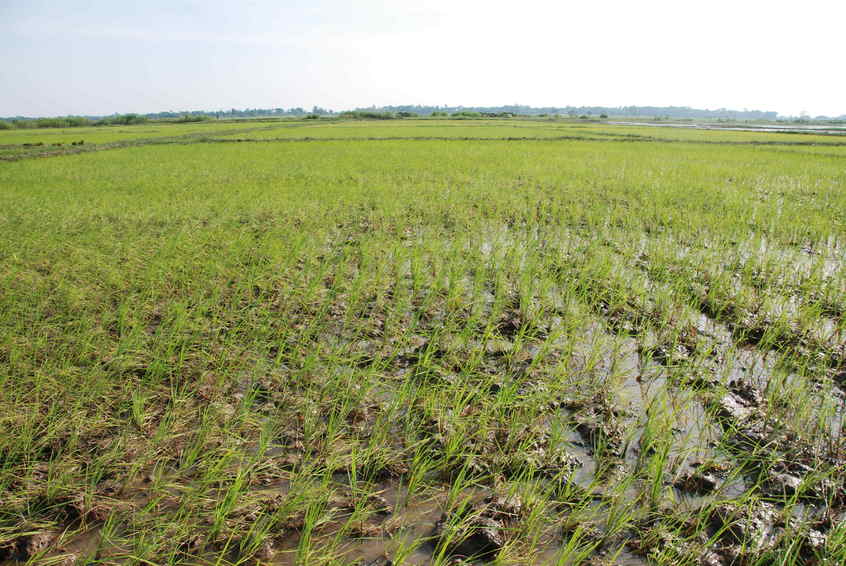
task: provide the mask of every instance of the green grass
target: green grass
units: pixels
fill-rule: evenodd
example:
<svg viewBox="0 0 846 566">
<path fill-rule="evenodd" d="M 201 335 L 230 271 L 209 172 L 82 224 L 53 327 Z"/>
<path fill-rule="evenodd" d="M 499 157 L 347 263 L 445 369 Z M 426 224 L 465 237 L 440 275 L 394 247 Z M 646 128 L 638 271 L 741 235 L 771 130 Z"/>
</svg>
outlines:
<svg viewBox="0 0 846 566">
<path fill-rule="evenodd" d="M 565 136 L 587 137 L 580 126 L 567 122 L 558 122 L 535 120 L 454 120 L 416 119 L 387 122 L 383 121 L 341 121 L 325 124 L 309 122 L 297 123 L 295 128 L 285 124 L 241 135 L 233 133 L 222 138 L 258 139 L 279 139 L 308 137 L 317 139 L 334 138 L 378 138 L 382 137 L 437 138 L 505 138 L 509 137 L 550 138 Z"/>
<path fill-rule="evenodd" d="M 426 119 L 415 119 L 392 122 L 378 121 L 339 121 L 328 124 L 324 123 L 302 122 L 272 126 L 244 134 L 235 133 L 222 137 L 244 139 L 329 138 L 430 137 L 441 138 L 541 138 L 574 137 L 600 139 L 614 138 L 635 140 L 652 139 L 671 142 L 675 141 L 717 143 L 746 143 L 802 145 L 819 144 L 833 146 L 846 146 L 846 135 L 827 135 L 796 133 L 777 133 L 762 131 L 709 131 L 690 128 L 629 126 L 586 123 L 564 119 L 520 118 L 516 119 L 454 120 Z"/>
<path fill-rule="evenodd" d="M 142 144 L 100 151 L 0 164 L 0 558 L 44 564 L 74 554 L 80 564 L 349 564 L 389 557 L 396 564 L 449 564 L 461 553 L 501 564 L 697 563 L 708 551 L 724 563 L 839 564 L 846 554 L 843 526 L 846 447 L 843 436 L 846 174 L 835 148 L 694 143 L 723 140 L 722 132 L 702 132 L 686 143 L 540 139 L 592 134 L 579 123 L 411 120 L 392 123 L 271 124 L 231 137 L 268 137 L 254 143 Z M 136 132 L 140 138 L 217 131 L 221 124 L 189 124 Z M 718 486 L 704 495 L 691 488 L 700 470 L 714 470 Z M 530 140 L 369 139 L 380 138 L 538 138 Z M 275 142 L 283 136 L 329 140 Z M 601 130 L 623 135 L 629 130 L 602 125 Z"/>
</svg>

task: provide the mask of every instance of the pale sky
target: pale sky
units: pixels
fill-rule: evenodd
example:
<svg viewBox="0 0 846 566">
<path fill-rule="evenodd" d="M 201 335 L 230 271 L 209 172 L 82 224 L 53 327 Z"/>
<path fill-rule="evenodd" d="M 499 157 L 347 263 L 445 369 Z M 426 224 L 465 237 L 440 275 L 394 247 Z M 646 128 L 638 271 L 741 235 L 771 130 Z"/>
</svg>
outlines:
<svg viewBox="0 0 846 566">
<path fill-rule="evenodd" d="M 342 0 L 0 0 L 0 116 L 20 115 L 41 116 L 175 110 L 319 106 L 340 110 L 362 106 L 407 104 L 489 106 L 518 103 L 535 106 L 600 105 L 643 105 L 770 110 L 785 114 L 846 115 L 846 3 L 841 0 L 721 0 L 559 1 L 436 0 L 430 1 Z"/>
</svg>

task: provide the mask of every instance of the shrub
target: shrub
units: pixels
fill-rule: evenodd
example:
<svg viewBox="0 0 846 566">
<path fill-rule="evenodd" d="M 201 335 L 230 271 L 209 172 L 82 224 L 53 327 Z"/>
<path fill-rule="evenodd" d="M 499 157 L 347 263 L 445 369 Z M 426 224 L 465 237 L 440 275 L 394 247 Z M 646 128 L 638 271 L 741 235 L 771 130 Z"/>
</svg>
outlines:
<svg viewBox="0 0 846 566">
<path fill-rule="evenodd" d="M 381 120 L 394 119 L 398 116 L 390 112 L 368 111 L 356 110 L 354 111 L 348 111 L 341 113 L 341 117 L 356 119 L 376 119 Z"/>
<path fill-rule="evenodd" d="M 459 119 L 472 118 L 481 118 L 482 116 L 480 112 L 466 111 L 460 111 L 452 114 L 451 117 Z"/>
<path fill-rule="evenodd" d="M 34 128 L 55 128 L 68 127 L 69 123 L 66 119 L 58 118 L 41 118 L 34 121 Z"/>
<path fill-rule="evenodd" d="M 196 114 L 192 115 L 190 114 L 186 114 L 174 120 L 174 122 L 179 123 L 190 123 L 208 121 L 212 119 L 212 117 L 207 115 L 200 114 Z"/>
<path fill-rule="evenodd" d="M 68 127 L 77 127 L 90 126 L 93 122 L 89 119 L 84 117 L 74 116 L 70 116 L 65 118 Z"/>
<path fill-rule="evenodd" d="M 45 128 L 62 128 L 88 126 L 94 124 L 89 118 L 74 116 L 66 117 L 41 118 L 33 119 L 20 119 L 9 122 L 3 122 L 7 126 L 0 126 L 0 129 L 9 129 L 13 128 L 22 129 Z"/>
<path fill-rule="evenodd" d="M 4 121 L 0 120 L 0 130 L 4 130 L 13 129 L 14 127 L 11 123 Z"/>
<path fill-rule="evenodd" d="M 145 123 L 149 119 L 145 116 L 132 113 L 130 114 L 118 115 L 102 119 L 97 122 L 96 125 L 129 125 Z"/>
</svg>

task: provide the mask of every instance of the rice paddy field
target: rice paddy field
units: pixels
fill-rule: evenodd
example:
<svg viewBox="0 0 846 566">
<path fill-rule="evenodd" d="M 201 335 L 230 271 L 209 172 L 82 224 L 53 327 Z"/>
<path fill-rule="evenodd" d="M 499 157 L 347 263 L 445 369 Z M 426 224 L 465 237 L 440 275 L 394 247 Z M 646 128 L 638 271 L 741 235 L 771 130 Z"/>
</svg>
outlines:
<svg viewBox="0 0 846 566">
<path fill-rule="evenodd" d="M 296 122 L 127 126 L 93 131 L 0 131 L 0 336 L 0 564 L 10 565 L 528 565 L 833 565 L 846 563 L 846 267 L 846 137 L 634 127 L 572 121 L 489 120 L 313 121 Z M 53 144 L 81 137 L 87 143 L 70 148 Z"/>
<path fill-rule="evenodd" d="M 240 121 L 213 123 L 152 123 L 124 126 L 112 126 L 0 130 L 0 148 L 11 149 L 18 145 L 30 144 L 30 151 L 34 151 L 37 147 L 52 148 L 68 145 L 75 141 L 82 141 L 91 144 L 106 144 L 112 142 L 142 139 L 173 138 L 198 133 L 206 136 L 211 132 L 222 134 L 242 130 L 250 130 L 269 126 L 257 120 L 252 123 Z M 34 145 L 39 143 L 43 146 Z"/>
</svg>

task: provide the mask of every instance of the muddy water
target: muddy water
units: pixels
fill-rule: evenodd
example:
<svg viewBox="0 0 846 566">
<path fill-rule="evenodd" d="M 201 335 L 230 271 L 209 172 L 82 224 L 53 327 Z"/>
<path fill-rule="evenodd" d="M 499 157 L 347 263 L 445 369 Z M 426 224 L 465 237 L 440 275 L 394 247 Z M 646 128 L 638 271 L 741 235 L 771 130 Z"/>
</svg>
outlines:
<svg viewBox="0 0 846 566">
<path fill-rule="evenodd" d="M 714 447 L 722 433 L 711 420 L 699 398 L 700 393 L 674 384 L 670 368 L 642 354 L 640 342 L 633 338 L 611 334 L 598 319 L 594 324 L 587 325 L 576 340 L 570 334 L 566 340 L 566 348 L 570 353 L 569 368 L 572 372 L 590 375 L 606 385 L 625 431 L 627 448 L 623 459 L 629 470 L 634 469 L 640 457 L 639 448 L 647 411 L 656 403 L 669 413 L 674 429 L 670 458 L 677 473 L 692 472 L 701 461 L 717 460 L 732 468 L 730 456 L 715 454 Z M 404 502 L 394 483 L 384 483 L 379 489 L 393 511 L 378 522 L 371 537 L 340 538 L 335 534 L 343 523 L 344 516 L 314 535 L 313 547 L 320 551 L 330 548 L 342 563 L 384 564 L 384 559 L 402 554 L 406 565 L 432 564 L 435 527 L 445 507 L 446 491 L 435 492 L 427 499 Z M 752 347 L 735 347 L 728 328 L 702 314 L 694 323 L 700 335 L 712 343 L 714 354 L 713 365 L 708 367 L 719 386 L 742 380 L 765 392 L 773 376 L 780 372 L 778 356 Z M 729 473 L 714 493 L 702 495 L 678 488 L 674 493 L 677 505 L 682 509 L 693 512 L 718 499 L 738 497 L 751 488 L 743 477 Z M 596 461 L 581 435 L 573 429 L 565 438 L 567 451 L 583 462 L 574 472 L 573 481 L 582 488 L 591 488 L 596 481 Z M 298 564 L 299 533 L 293 532 L 277 544 L 271 563 L 280 566 Z M 100 535 L 92 534 L 64 547 L 68 553 L 74 553 L 96 548 Z M 542 550 L 535 564 L 555 564 L 563 542 L 558 540 Z M 625 550 L 612 563 L 633 566 L 648 563 L 642 558 Z M 269 497 L 284 495 L 291 486 L 283 481 L 259 491 Z M 271 445 L 264 454 L 270 458 L 285 455 L 286 449 Z M 834 411 L 832 427 L 842 427 L 843 410 L 842 406 Z M 800 379 L 789 375 L 784 379 Z"/>
<path fill-rule="evenodd" d="M 574 430 L 570 429 L 567 434 L 565 448 L 567 453 L 577 458 L 581 465 L 575 467 L 571 481 L 580 487 L 586 489 L 592 486 L 596 478 L 597 464 L 592 453 L 587 447 L 580 434 Z"/>
<path fill-rule="evenodd" d="M 338 522 L 328 525 L 313 535 L 312 546 L 322 558 L 330 548 L 330 554 L 345 563 L 384 564 L 388 557 L 404 556 L 404 565 L 421 566 L 431 563 L 434 546 L 432 539 L 437 521 L 441 517 L 447 494 L 445 490 L 432 494 L 429 498 L 403 502 L 403 497 L 394 484 L 384 483 L 379 492 L 393 511 L 374 527 L 372 536 L 362 537 L 338 537 L 336 533 L 345 520 L 341 516 Z M 269 563 L 279 566 L 293 566 L 300 564 L 298 552 L 300 533 L 293 532 L 276 545 L 274 554 Z"/>
<path fill-rule="evenodd" d="M 94 526 L 80 533 L 75 533 L 69 530 L 64 532 L 47 530 L 36 533 L 34 537 L 42 537 L 43 541 L 52 548 L 45 556 L 41 557 L 42 562 L 46 564 L 69 565 L 80 563 L 81 559 L 93 557 L 102 543 L 101 526 Z M 32 561 L 0 560 L 0 566 L 22 566 L 26 564 L 36 564 Z"/>
</svg>

